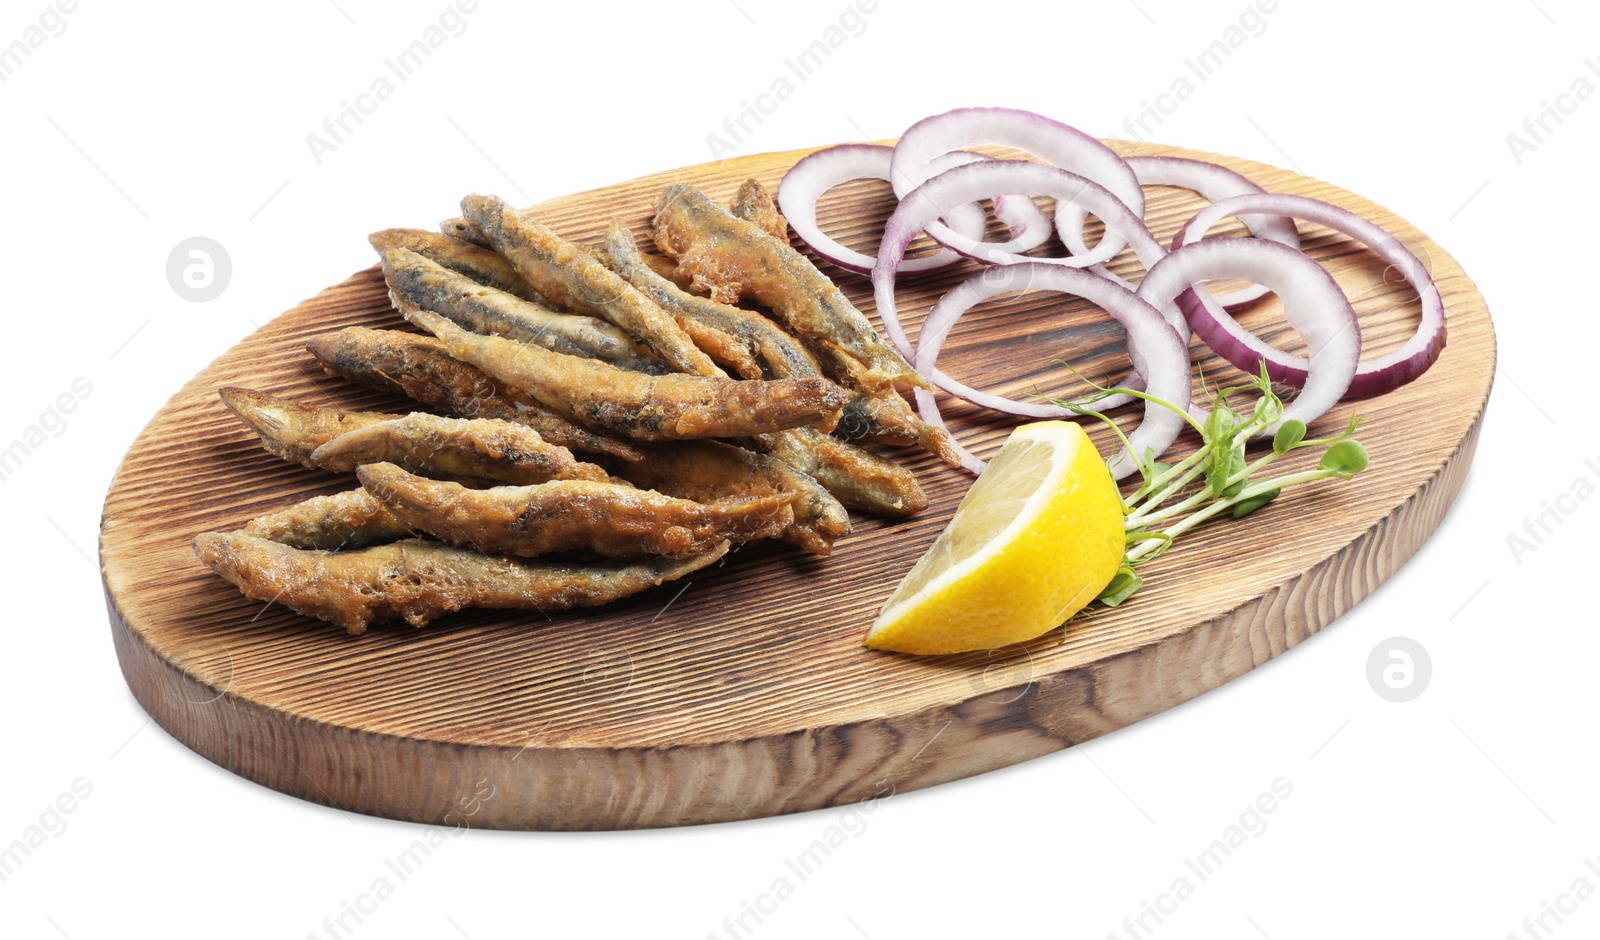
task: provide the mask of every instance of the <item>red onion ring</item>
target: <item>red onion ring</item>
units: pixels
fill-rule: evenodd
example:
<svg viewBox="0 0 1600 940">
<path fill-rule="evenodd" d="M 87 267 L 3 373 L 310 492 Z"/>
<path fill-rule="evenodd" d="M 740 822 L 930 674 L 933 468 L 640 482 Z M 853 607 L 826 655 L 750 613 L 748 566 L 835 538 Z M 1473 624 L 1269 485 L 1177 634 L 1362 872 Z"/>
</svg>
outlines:
<svg viewBox="0 0 1600 940">
<path fill-rule="evenodd" d="M 1136 216 L 1144 213 L 1143 193 L 1134 174 L 1118 154 L 1092 136 L 1070 126 L 1031 112 L 1002 108 L 963 108 L 926 118 L 910 127 L 895 145 L 891 175 L 895 191 L 902 198 L 936 174 L 928 165 L 940 154 L 984 144 L 1006 145 L 1033 154 L 1057 167 L 1079 173 L 1112 191 Z M 952 231 L 947 227 L 932 221 L 927 233 L 941 244 L 981 261 L 996 263 L 1028 261 L 1002 246 L 980 243 Z M 1113 233 L 1108 225 L 1108 235 L 1088 254 L 1066 259 L 1051 259 L 1071 267 L 1086 267 L 1112 259 L 1125 245 L 1122 233 Z"/>
<path fill-rule="evenodd" d="M 844 246 L 820 230 L 817 220 L 817 204 L 826 192 L 843 183 L 861 179 L 889 180 L 892 147 L 873 144 L 844 144 L 816 151 L 799 160 L 785 175 L 778 188 L 776 199 L 780 209 L 798 236 L 818 255 L 837 266 L 859 274 L 870 274 L 876 258 Z M 982 238 L 986 222 L 980 206 L 968 204 L 952 208 L 946 217 L 953 229 L 971 237 Z M 964 257 L 948 248 L 934 254 L 906 261 L 901 270 L 907 274 L 925 273 L 941 269 Z M 959 152 L 941 157 L 946 167 L 988 158 L 980 154 Z"/>
<path fill-rule="evenodd" d="M 1262 188 L 1244 176 L 1219 164 L 1187 158 L 1163 156 L 1130 156 L 1125 159 L 1142 186 L 1170 186 L 1189 190 L 1214 203 L 1234 196 L 1265 193 Z M 1253 215 L 1241 219 L 1255 237 L 1278 242 L 1292 248 L 1300 248 L 1299 233 L 1292 218 L 1284 215 Z M 1088 216 L 1079 206 L 1058 207 L 1057 217 L 1063 243 L 1073 255 L 1089 251 L 1083 240 L 1082 230 Z M 1231 310 L 1251 303 L 1270 292 L 1260 285 L 1252 286 L 1217 297 L 1218 303 Z M 1135 286 L 1101 266 L 1096 271 L 1133 290 Z"/>
<path fill-rule="evenodd" d="M 1010 236 L 1009 241 L 994 243 L 985 242 L 989 251 L 1003 251 L 1020 254 L 1046 243 L 1054 230 L 1051 218 L 1026 195 L 1010 194 L 993 197 L 993 209 L 995 216 L 1006 225 Z"/>
<path fill-rule="evenodd" d="M 1140 286 L 1139 295 L 1160 311 L 1176 299 L 1190 326 L 1220 356 L 1246 373 L 1259 373 L 1264 362 L 1272 380 L 1286 383 L 1285 354 L 1241 327 L 1208 297 L 1202 303 L 1196 285 L 1209 278 L 1238 277 L 1267 286 L 1282 298 L 1286 318 L 1306 341 L 1311 355 L 1301 372 L 1300 393 L 1285 406 L 1282 419 L 1259 432 L 1262 436 L 1274 433 L 1283 420 L 1297 418 L 1309 424 L 1337 403 L 1347 393 L 1359 363 L 1361 343 L 1359 324 L 1346 296 L 1326 270 L 1302 252 L 1274 242 L 1254 239 L 1222 238 L 1196 242 L 1177 248 L 1150 269 Z"/>
<path fill-rule="evenodd" d="M 1108 233 L 1115 233 L 1130 245 L 1148 270 L 1167 254 L 1145 227 L 1142 219 L 1111 191 L 1077 174 L 1050 165 L 1018 160 L 986 160 L 951 168 L 928 180 L 906 195 L 888 221 L 872 276 L 875 304 L 887 338 L 910 360 L 916 354 L 899 321 L 894 294 L 896 276 L 911 242 L 953 207 L 1006 193 L 1025 192 L 1080 204 L 1105 222 Z M 1072 259 L 1043 259 L 1000 256 L 999 263 L 1043 263 L 1073 268 Z M 1176 311 L 1166 315 L 1170 322 L 1183 320 Z"/>
<path fill-rule="evenodd" d="M 1083 411 L 1102 412 L 1133 401 L 1133 396 L 1121 393 L 1078 403 L 1079 409 L 1041 402 L 1022 402 L 978 390 L 957 380 L 930 364 L 926 371 L 919 365 L 930 341 L 935 343 L 935 357 L 955 320 L 979 303 L 1002 294 L 1023 292 L 1034 289 L 1034 265 L 1047 262 L 1037 261 L 987 267 L 984 271 L 950 289 L 930 309 L 919 331 L 915 368 L 934 385 L 973 404 L 1003 413 L 1032 418 L 1074 418 Z M 1077 291 L 1045 285 L 1047 289 L 1082 297 L 1104 308 L 1106 304 Z M 1135 371 L 1128 375 L 1133 380 L 1142 383 L 1139 372 Z M 1080 270 L 1055 265 L 1064 270 Z M 1132 291 L 1121 291 L 1132 297 Z"/>
<path fill-rule="evenodd" d="M 1425 372 L 1437 359 L 1446 342 L 1446 312 L 1439 291 L 1422 262 L 1391 233 L 1372 222 L 1342 208 L 1307 197 L 1276 194 L 1247 194 L 1221 200 L 1197 214 L 1173 240 L 1174 249 L 1221 240 L 1202 240 L 1206 231 L 1220 219 L 1243 214 L 1267 214 L 1292 217 L 1323 225 L 1357 241 L 1387 259 L 1417 291 L 1423 312 L 1417 331 L 1399 349 L 1358 364 L 1345 396 L 1352 398 L 1372 397 L 1405 384 Z M 1308 360 L 1286 353 L 1256 339 L 1222 311 L 1202 287 L 1192 297 L 1179 300 L 1190 323 L 1222 357 L 1241 369 L 1245 363 L 1265 360 L 1274 379 L 1296 387 L 1307 381 Z M 1208 332 L 1217 332 L 1223 345 L 1212 343 Z M 1247 335 L 1254 342 L 1230 342 Z"/>
<path fill-rule="evenodd" d="M 944 295 L 921 325 L 914 367 L 946 390 L 976 404 L 1012 414 L 1041 418 L 1074 417 L 1079 413 L 1063 406 L 1024 403 L 972 389 L 936 369 L 937 356 L 958 318 L 975 304 L 1001 294 L 1030 289 L 1043 289 L 1081 297 L 1103 308 L 1128 334 L 1127 350 L 1139 375 L 1149 376 L 1150 393 L 1173 403 L 1189 402 L 1192 390 L 1188 350 L 1162 314 L 1143 299 L 1090 272 L 1036 260 L 995 268 L 969 279 Z M 1128 435 L 1128 447 L 1107 462 L 1116 480 L 1137 470 L 1135 455 L 1150 451 L 1159 456 L 1171 446 L 1187 423 L 1182 415 L 1146 401 L 1142 423 Z M 933 393 L 919 389 L 917 399 L 925 422 L 944 426 Z M 963 466 L 981 473 L 983 463 L 957 444 Z M 1111 406 L 1107 398 L 1096 404 L 1103 408 Z M 1009 277 L 992 276 L 1002 269 Z"/>
</svg>

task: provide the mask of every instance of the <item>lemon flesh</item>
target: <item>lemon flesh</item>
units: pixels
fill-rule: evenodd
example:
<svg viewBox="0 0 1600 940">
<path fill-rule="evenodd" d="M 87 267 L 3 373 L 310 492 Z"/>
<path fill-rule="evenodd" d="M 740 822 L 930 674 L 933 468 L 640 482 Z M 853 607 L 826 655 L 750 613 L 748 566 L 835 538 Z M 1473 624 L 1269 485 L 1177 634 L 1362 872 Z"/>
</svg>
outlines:
<svg viewBox="0 0 1600 940">
<path fill-rule="evenodd" d="M 947 527 L 892 594 L 864 640 L 868 647 L 917 654 L 941 654 L 997 648 L 1034 638 L 1059 625 L 1098 596 L 1118 571 L 1125 552 L 1124 516 L 1119 493 L 1099 454 L 1079 424 L 1046 420 L 1018 427 L 963 499 Z"/>
</svg>

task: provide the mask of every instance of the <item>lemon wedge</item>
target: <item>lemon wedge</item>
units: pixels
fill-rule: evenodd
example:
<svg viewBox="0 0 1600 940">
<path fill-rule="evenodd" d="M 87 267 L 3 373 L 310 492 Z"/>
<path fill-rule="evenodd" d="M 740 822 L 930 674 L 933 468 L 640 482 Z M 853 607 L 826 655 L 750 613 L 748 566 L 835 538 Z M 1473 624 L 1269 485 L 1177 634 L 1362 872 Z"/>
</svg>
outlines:
<svg viewBox="0 0 1600 940">
<path fill-rule="evenodd" d="M 868 647 L 915 654 L 941 654 L 996 648 L 1034 638 L 1057 626 L 1097 597 L 1117 573 L 1125 552 L 1124 515 L 1120 495 L 1100 455 L 1079 425 L 1064 421 L 1043 421 L 1018 427 L 961 502 L 949 524 L 890 597 L 864 640 Z"/>
</svg>

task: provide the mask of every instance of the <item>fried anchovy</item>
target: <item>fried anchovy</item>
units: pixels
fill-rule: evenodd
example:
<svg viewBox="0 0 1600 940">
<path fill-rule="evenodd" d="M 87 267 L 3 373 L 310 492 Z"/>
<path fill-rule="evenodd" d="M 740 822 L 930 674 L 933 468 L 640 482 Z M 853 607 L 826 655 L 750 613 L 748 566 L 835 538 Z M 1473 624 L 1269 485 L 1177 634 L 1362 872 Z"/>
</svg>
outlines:
<svg viewBox="0 0 1600 940">
<path fill-rule="evenodd" d="M 686 292 L 650 267 L 625 224 L 615 219 L 608 230 L 606 245 L 614 270 L 663 309 L 674 315 L 685 329 L 695 335 L 690 325 L 695 324 L 705 329 L 716 347 L 706 350 L 746 379 L 814 377 L 822 375 L 816 363 L 801 344 L 776 324 L 761 315 Z"/>
<path fill-rule="evenodd" d="M 757 225 L 765 232 L 784 241 L 788 241 L 788 224 L 768 190 L 757 179 L 749 178 L 743 182 L 731 201 L 729 208 L 732 214 L 739 218 Z"/>
<path fill-rule="evenodd" d="M 355 412 L 332 408 L 311 408 L 294 401 L 239 387 L 223 387 L 218 394 L 230 410 L 259 435 L 265 449 L 284 460 L 317 469 L 310 456 L 320 446 L 342 433 L 401 417 L 400 415 L 371 412 Z"/>
<path fill-rule="evenodd" d="M 260 434 L 267 449 L 282 458 L 315 469 L 349 473 L 363 463 L 390 461 L 432 477 L 517 484 L 539 483 L 552 479 L 610 479 L 603 468 L 577 460 L 567 448 L 547 442 L 529 426 L 498 419 L 458 419 L 418 412 L 404 416 L 326 408 L 311 408 L 294 401 L 230 386 L 220 391 L 225 402 Z"/>
<path fill-rule="evenodd" d="M 240 530 L 241 534 L 277 542 L 294 548 L 327 550 L 350 549 L 407 538 L 415 531 L 364 489 L 360 488 L 330 495 L 313 497 L 287 508 L 257 517 Z"/>
<path fill-rule="evenodd" d="M 747 295 L 773 310 L 789 328 L 807 342 L 833 342 L 863 364 L 862 381 L 869 390 L 900 383 L 927 388 L 927 384 L 882 337 L 829 279 L 783 239 L 777 238 L 756 224 L 737 217 L 690 184 L 669 185 L 657 203 L 653 234 L 660 250 L 678 260 L 680 270 L 692 276 L 695 288 L 709 292 L 714 300 L 730 304 Z"/>
<path fill-rule="evenodd" d="M 202 533 L 192 542 L 199 559 L 254 600 L 279 603 L 297 612 L 343 626 L 350 634 L 362 634 L 369 624 L 400 618 L 419 628 L 437 617 L 470 607 L 556 611 L 604 604 L 682 577 L 715 562 L 728 551 L 725 542 L 700 554 L 681 559 L 653 558 L 629 565 L 607 566 L 559 562 L 536 563 L 496 557 L 419 540 L 408 540 L 346 552 L 309 551 L 239 533 Z"/>
<path fill-rule="evenodd" d="M 892 388 L 873 386 L 866 367 L 834 342 L 817 343 L 821 354 L 813 363 L 820 362 L 822 374 L 839 384 L 862 393 L 846 410 L 835 433 L 848 441 L 867 440 L 903 445 L 919 444 L 952 467 L 960 466 L 961 459 L 947 431 L 922 421 Z M 746 179 L 730 202 L 730 210 L 735 216 L 758 225 L 778 239 L 788 242 L 788 225 L 770 194 L 756 179 Z"/>
<path fill-rule="evenodd" d="M 528 557 L 563 552 L 592 552 L 609 557 L 667 556 L 680 557 L 700 553 L 725 540 L 740 542 L 776 537 L 794 520 L 789 506 L 797 494 L 789 493 L 747 497 L 704 504 L 622 484 L 581 480 L 559 480 L 531 486 L 499 486 L 487 489 L 475 489 L 413 475 L 390 463 L 362 465 L 356 473 L 363 486 L 399 517 L 429 535 L 456 546 L 494 554 Z"/>
<path fill-rule="evenodd" d="M 711 333 L 702 348 L 745 378 L 792 378 L 824 375 L 817 362 L 795 338 L 764 316 L 684 291 L 650 267 L 624 224 L 613 220 L 606 241 L 613 268 L 664 309 L 678 317 L 680 323 L 701 343 L 690 324 L 703 324 Z M 874 394 L 861 391 L 846 405 L 835 433 L 849 441 L 868 440 L 900 445 L 920 444 L 954 467 L 961 462 L 946 431 L 921 421 L 891 388 Z"/>
<path fill-rule="evenodd" d="M 527 426 L 498 419 L 460 419 L 415 412 L 403 418 L 378 423 L 340 435 L 317 448 L 310 458 L 313 464 L 327 470 L 350 472 L 362 464 L 388 462 L 427 476 L 492 481 L 516 485 L 535 484 L 557 479 L 609 480 L 609 476 L 603 468 L 576 459 L 567 448 L 544 441 L 537 432 Z"/>
<path fill-rule="evenodd" d="M 463 239 L 421 229 L 391 228 L 368 235 L 368 242 L 381 257 L 387 250 L 404 249 L 418 253 L 450 270 L 466 276 L 479 283 L 533 302 L 543 301 L 522 279 L 504 256 L 490 249 Z"/>
<path fill-rule="evenodd" d="M 805 429 L 791 434 L 763 436 L 760 440 L 772 456 L 814 477 L 845 505 L 888 516 L 906 516 L 920 511 L 928 505 L 926 495 L 909 470 L 868 451 L 831 436 Z"/>
<path fill-rule="evenodd" d="M 628 441 L 581 426 L 524 393 L 509 387 L 470 365 L 452 358 L 441 340 L 399 331 L 350 327 L 335 333 L 311 338 L 305 345 L 330 373 L 379 389 L 407 396 L 424 405 L 462 417 L 498 418 L 530 426 L 547 442 L 593 454 L 605 454 L 629 461 L 641 459 L 643 452 Z"/>
<path fill-rule="evenodd" d="M 814 478 L 770 456 L 722 442 L 708 440 L 675 442 L 650 447 L 643 460 L 612 467 L 617 476 L 637 486 L 701 503 L 711 503 L 736 497 L 790 493 L 799 494 L 790 507 L 795 518 L 780 537 L 812 553 L 823 556 L 830 555 L 833 542 L 852 531 L 847 510 Z"/>
<path fill-rule="evenodd" d="M 463 215 L 501 252 L 507 256 L 525 280 L 538 292 L 571 310 L 603 317 L 642 341 L 654 353 L 678 371 L 701 376 L 720 376 L 724 374 L 678 325 L 674 319 L 604 265 L 589 251 L 561 238 L 545 226 L 513 210 L 497 197 L 470 195 L 462 200 Z"/>
<path fill-rule="evenodd" d="M 451 355 L 469 363 L 509 385 L 524 390 L 548 406 L 590 425 L 643 441 L 746 436 L 820 423 L 831 430 L 849 394 L 825 379 L 788 379 L 769 381 L 744 381 L 684 374 L 648 375 L 619 369 L 596 360 L 567 356 L 497 337 L 469 333 L 442 316 L 419 309 L 408 314 L 413 322 L 444 340 Z"/>
<path fill-rule="evenodd" d="M 489 333 L 567 354 L 596 358 L 629 370 L 660 373 L 670 368 L 638 347 L 627 333 L 609 322 L 592 317 L 559 312 L 475 281 L 405 247 L 379 251 L 392 302 L 402 312 L 419 307 L 446 316 L 459 325 L 476 332 Z"/>
</svg>

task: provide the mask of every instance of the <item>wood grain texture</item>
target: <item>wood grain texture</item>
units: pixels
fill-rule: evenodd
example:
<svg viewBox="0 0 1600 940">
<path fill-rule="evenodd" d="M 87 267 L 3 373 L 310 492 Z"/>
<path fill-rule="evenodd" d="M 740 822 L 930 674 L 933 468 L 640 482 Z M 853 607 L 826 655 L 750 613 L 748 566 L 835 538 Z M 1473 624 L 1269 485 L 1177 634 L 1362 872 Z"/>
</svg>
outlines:
<svg viewBox="0 0 1600 940">
<path fill-rule="evenodd" d="M 1369 594 L 1413 554 L 1444 516 L 1467 474 L 1494 371 L 1495 343 L 1486 305 L 1455 261 L 1399 217 L 1338 188 L 1251 161 L 1198 154 L 1228 164 L 1272 191 L 1306 194 L 1347 206 L 1395 232 L 1431 267 L 1449 311 L 1449 345 L 1426 376 L 1395 393 L 1339 407 L 1312 430 L 1334 429 L 1357 407 L 1374 467 L 1350 485 L 1320 484 L 1297 489 L 1243 522 L 1203 526 L 1145 569 L 1146 588 L 1126 607 L 1093 610 L 1043 638 L 1005 651 L 920 659 L 866 650 L 859 641 L 881 603 L 947 521 L 972 478 L 913 451 L 900 452 L 929 491 L 930 509 L 908 521 L 856 516 L 856 531 L 821 560 L 780 544 L 745 547 L 720 567 L 601 610 L 559 615 L 466 611 L 418 631 L 395 623 L 356 637 L 278 607 L 250 602 L 194 558 L 189 541 L 199 531 L 233 529 L 257 514 L 354 485 L 350 477 L 312 471 L 271 458 L 215 397 L 218 386 L 241 385 L 322 404 L 404 410 L 405 402 L 325 376 L 302 346 L 307 337 L 355 324 L 400 327 L 376 268 L 360 272 L 272 321 L 188 382 L 144 429 L 119 468 L 106 499 L 99 550 L 113 638 L 128 685 L 149 714 L 180 741 L 231 771 L 281 791 L 342 809 L 422 822 L 533 829 L 606 829 L 696 824 L 820 808 L 979 774 L 1094 738 L 1191 699 L 1293 648 Z M 942 365 L 955 376 L 1015 394 L 1073 387 L 1062 356 L 1090 375 L 1120 376 L 1121 333 L 1082 301 L 1031 292 L 977 307 L 956 331 Z M 804 151 L 754 156 L 660 174 L 542 204 L 538 218 L 572 239 L 598 239 L 614 214 L 644 233 L 654 196 L 670 181 L 691 180 L 724 199 L 749 175 L 773 185 Z M 1370 355 L 1398 346 L 1418 323 L 1416 297 L 1379 259 L 1331 232 L 1302 223 L 1306 250 L 1332 270 L 1355 302 Z M 855 183 L 824 200 L 823 228 L 870 252 L 892 203 L 883 184 Z M 995 452 L 1014 423 L 953 402 L 947 413 L 959 438 L 985 457 Z M 1149 225 L 1163 243 L 1202 204 L 1191 193 L 1150 189 Z M 936 296 L 975 271 L 966 265 L 904 286 L 901 311 L 911 331 Z M 1291 350 L 1297 345 L 1270 297 L 1240 319 Z M 824 267 L 865 311 L 872 308 L 866 279 Z M 1196 344 L 1194 352 L 1209 382 L 1238 376 Z M 1124 152 L 1184 155 L 1178 148 L 1116 143 Z M 1114 267 L 1135 277 L 1139 268 L 1125 253 Z M 1092 426 L 1097 444 L 1109 454 L 1108 433 Z M 492 790 L 468 815 L 461 802 Z"/>
</svg>

